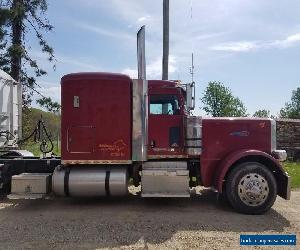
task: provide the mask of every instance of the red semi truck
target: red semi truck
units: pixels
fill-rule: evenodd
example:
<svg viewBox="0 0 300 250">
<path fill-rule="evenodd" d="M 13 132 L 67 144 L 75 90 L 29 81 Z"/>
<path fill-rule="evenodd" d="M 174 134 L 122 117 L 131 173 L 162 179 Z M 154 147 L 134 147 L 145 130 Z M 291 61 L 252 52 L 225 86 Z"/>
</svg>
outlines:
<svg viewBox="0 0 300 250">
<path fill-rule="evenodd" d="M 290 196 L 290 178 L 283 168 L 280 162 L 286 159 L 286 151 L 276 150 L 276 125 L 273 119 L 225 118 L 203 118 L 191 115 L 191 111 L 195 106 L 195 83 L 183 84 L 177 81 L 145 80 L 145 63 L 143 50 L 138 49 L 139 67 L 139 79 L 132 79 L 126 75 L 110 73 L 77 73 L 64 76 L 61 81 L 62 98 L 61 129 L 61 158 L 48 158 L 38 159 L 34 157 L 18 155 L 19 151 L 12 151 L 0 156 L 0 190 L 5 187 L 7 193 L 11 191 L 29 193 L 39 192 L 40 188 L 52 177 L 52 191 L 57 195 L 79 197 L 118 196 L 128 194 L 129 179 L 136 186 L 141 186 L 141 197 L 189 197 L 191 188 L 198 186 L 211 187 L 218 191 L 239 212 L 251 214 L 265 213 L 274 203 L 277 195 L 288 200 Z M 44 194 L 50 190 L 43 188 Z M 46 175 L 36 173 L 51 173 Z M 19 173 L 33 173 L 25 175 Z M 139 48 L 143 46 L 138 42 Z"/>
<path fill-rule="evenodd" d="M 254 214 L 266 212 L 273 204 L 277 195 L 289 200 L 290 194 L 290 179 L 279 162 L 285 158 L 285 153 L 276 149 L 276 127 L 275 121 L 268 119 L 224 118 L 202 118 L 189 115 L 189 106 L 191 98 L 186 94 L 193 94 L 194 84 L 182 85 L 178 82 L 157 80 L 133 80 L 126 75 L 107 73 L 78 73 L 66 75 L 62 79 L 62 143 L 61 166 L 57 167 L 52 176 L 52 189 L 57 195 L 80 196 L 126 195 L 128 191 L 128 181 L 131 177 L 135 186 L 141 185 L 141 197 L 189 197 L 191 187 L 201 185 L 207 187 L 212 187 L 225 196 L 233 207 L 240 212 Z"/>
</svg>

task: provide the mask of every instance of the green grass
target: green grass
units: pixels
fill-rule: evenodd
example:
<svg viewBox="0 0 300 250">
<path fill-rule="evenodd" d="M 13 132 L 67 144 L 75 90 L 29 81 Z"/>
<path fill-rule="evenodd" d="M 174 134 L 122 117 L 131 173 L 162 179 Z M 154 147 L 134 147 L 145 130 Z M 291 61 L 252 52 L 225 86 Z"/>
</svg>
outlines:
<svg viewBox="0 0 300 250">
<path fill-rule="evenodd" d="M 291 184 L 292 188 L 300 188 L 300 162 L 286 162 L 285 164 L 284 162 L 284 167 L 288 173 L 291 177 L 292 178 L 292 182 Z"/>
</svg>

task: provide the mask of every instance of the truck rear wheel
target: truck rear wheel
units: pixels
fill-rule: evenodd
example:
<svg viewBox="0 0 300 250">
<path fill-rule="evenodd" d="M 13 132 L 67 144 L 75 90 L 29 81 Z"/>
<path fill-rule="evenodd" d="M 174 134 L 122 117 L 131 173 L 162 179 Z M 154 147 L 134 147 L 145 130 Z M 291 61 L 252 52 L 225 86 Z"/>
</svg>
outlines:
<svg viewBox="0 0 300 250">
<path fill-rule="evenodd" d="M 275 202 L 277 193 L 277 187 L 275 177 L 269 169 L 263 165 L 257 162 L 246 162 L 241 164 L 236 167 L 230 172 L 228 177 L 226 181 L 226 194 L 229 202 L 233 208 L 242 213 L 249 214 L 261 214 L 269 210 Z"/>
</svg>

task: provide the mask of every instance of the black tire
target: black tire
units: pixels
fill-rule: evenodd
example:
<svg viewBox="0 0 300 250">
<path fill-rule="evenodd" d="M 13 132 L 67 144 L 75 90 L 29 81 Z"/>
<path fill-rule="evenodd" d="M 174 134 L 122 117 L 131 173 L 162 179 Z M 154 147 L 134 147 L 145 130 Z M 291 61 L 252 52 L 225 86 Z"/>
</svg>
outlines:
<svg viewBox="0 0 300 250">
<path fill-rule="evenodd" d="M 265 166 L 257 162 L 244 162 L 233 169 L 229 174 L 226 180 L 226 194 L 229 202 L 232 207 L 241 213 L 248 214 L 261 214 L 267 212 L 271 208 L 274 203 L 276 199 L 277 193 L 277 189 L 276 180 L 272 172 Z M 249 187 L 254 189 L 256 193 L 246 192 Z"/>
</svg>

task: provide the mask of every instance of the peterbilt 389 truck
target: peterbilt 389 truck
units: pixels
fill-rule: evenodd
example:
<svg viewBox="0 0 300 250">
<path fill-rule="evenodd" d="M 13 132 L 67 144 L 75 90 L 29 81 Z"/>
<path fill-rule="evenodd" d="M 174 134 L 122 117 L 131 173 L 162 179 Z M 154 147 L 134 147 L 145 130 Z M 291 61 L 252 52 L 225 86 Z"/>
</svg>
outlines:
<svg viewBox="0 0 300 250">
<path fill-rule="evenodd" d="M 44 183 L 51 179 L 51 190 L 46 191 L 60 196 L 83 197 L 116 196 L 127 195 L 129 182 L 141 188 L 140 197 L 189 197 L 192 188 L 198 186 L 211 187 L 227 200 L 233 208 L 242 213 L 255 214 L 263 213 L 270 209 L 278 195 L 285 199 L 290 199 L 290 178 L 284 170 L 280 162 L 286 159 L 285 151 L 276 149 L 276 122 L 271 119 L 231 118 L 204 118 L 191 115 L 191 111 L 195 106 L 195 83 L 182 84 L 178 81 L 146 80 L 144 72 L 138 80 L 122 74 L 94 72 L 96 73 L 76 73 L 65 75 L 61 81 L 61 159 L 48 158 L 38 159 L 27 157 L 2 157 L 1 165 L 10 165 L 11 173 L 11 190 L 16 189 L 19 179 L 28 180 L 28 176 L 49 173 Z M 30 181 L 25 182 L 24 193 L 32 191 Z M 17 167 L 16 161 L 23 166 L 16 171 L 13 166 Z M 138 68 L 143 68 L 144 63 Z"/>
</svg>

